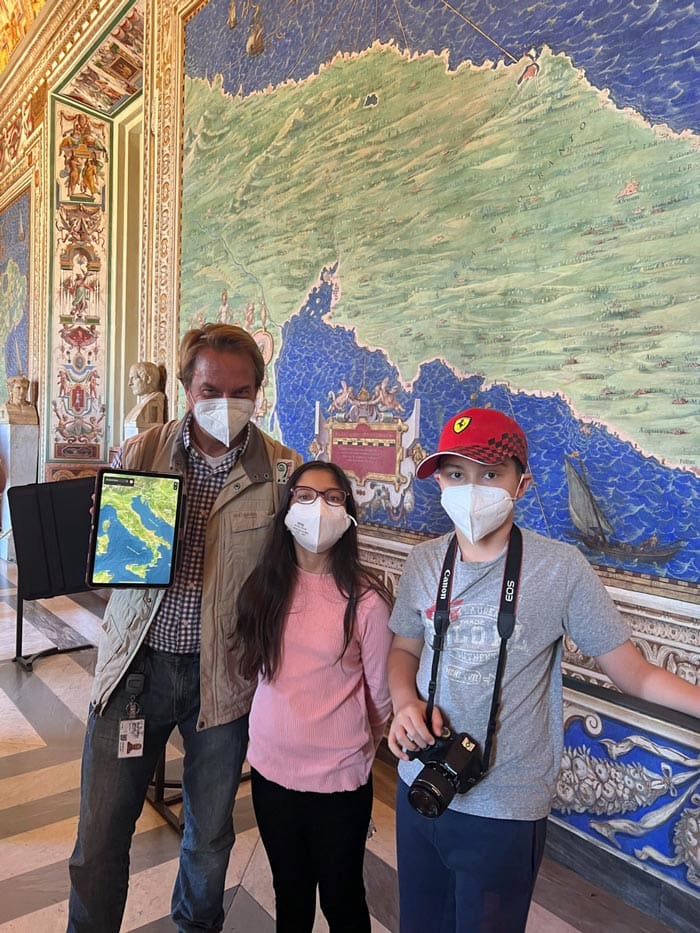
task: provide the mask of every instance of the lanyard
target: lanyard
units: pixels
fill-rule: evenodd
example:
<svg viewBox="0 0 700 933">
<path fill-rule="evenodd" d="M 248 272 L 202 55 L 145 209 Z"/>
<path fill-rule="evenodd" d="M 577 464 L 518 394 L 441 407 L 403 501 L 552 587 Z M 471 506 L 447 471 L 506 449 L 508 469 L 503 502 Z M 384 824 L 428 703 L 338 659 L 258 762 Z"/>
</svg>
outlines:
<svg viewBox="0 0 700 933">
<path fill-rule="evenodd" d="M 498 631 L 501 639 L 483 758 L 482 776 L 488 770 L 493 737 L 495 732 L 500 700 L 501 684 L 505 665 L 507 641 L 512 634 L 515 626 L 515 611 L 522 559 L 522 535 L 519 528 L 513 524 L 510 532 L 500 599 L 498 618 Z M 426 711 L 426 721 L 430 729 L 434 703 L 440 657 L 450 619 L 450 602 L 457 547 L 457 535 L 453 535 L 448 546 L 438 584 L 434 617 L 435 636 L 433 642 L 433 656 Z"/>
</svg>

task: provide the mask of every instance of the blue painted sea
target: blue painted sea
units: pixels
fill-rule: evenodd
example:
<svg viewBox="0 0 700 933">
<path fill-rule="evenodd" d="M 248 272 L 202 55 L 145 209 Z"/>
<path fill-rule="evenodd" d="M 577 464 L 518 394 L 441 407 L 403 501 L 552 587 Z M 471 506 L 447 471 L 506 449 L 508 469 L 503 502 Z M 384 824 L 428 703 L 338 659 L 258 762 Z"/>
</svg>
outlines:
<svg viewBox="0 0 700 933">
<path fill-rule="evenodd" d="M 665 123 L 675 130 L 700 130 L 700 114 L 695 46 L 700 30 L 700 11 L 695 0 L 604 0 L 520 3 L 509 0 L 454 1 L 449 8 L 432 0 L 407 0 L 359 5 L 335 0 L 308 0 L 290 6 L 289 0 L 267 0 L 257 13 L 264 37 L 264 54 L 248 55 L 244 49 L 254 27 L 252 5 L 234 28 L 228 28 L 229 0 L 212 0 L 187 24 L 185 71 L 191 77 L 212 77 L 221 73 L 227 91 L 245 94 L 278 84 L 287 79 L 304 80 L 337 52 L 359 52 L 378 40 L 417 52 L 449 50 L 451 67 L 468 60 L 480 65 L 486 60 L 512 62 L 533 51 L 535 55 L 546 45 L 556 53 L 566 53 L 594 87 L 608 89 L 617 106 L 635 109 L 653 124 Z"/>
<path fill-rule="evenodd" d="M 154 532 L 163 543 L 155 561 L 153 551 L 144 541 L 133 535 L 119 519 L 118 514 L 111 505 L 103 507 L 102 514 L 109 523 L 109 543 L 106 552 L 95 557 L 94 575 L 106 572 L 110 574 L 112 580 L 124 583 L 151 584 L 155 586 L 168 584 L 170 576 L 170 561 L 172 554 L 172 528 L 154 514 L 144 499 L 136 496 L 132 501 L 133 507 L 141 519 L 145 527 Z M 139 575 L 129 570 L 127 566 L 135 564 L 143 566 L 148 565 L 145 574 Z"/>
<path fill-rule="evenodd" d="M 423 364 L 414 383 L 397 394 L 408 418 L 417 398 L 421 403 L 419 442 L 428 453 L 436 449 L 441 427 L 455 412 L 470 407 L 493 406 L 509 414 L 523 426 L 529 441 L 531 467 L 536 484 L 516 507 L 516 520 L 525 527 L 578 546 L 593 563 L 695 583 L 700 577 L 700 528 L 695 507 L 700 498 L 700 477 L 689 471 L 667 467 L 609 431 L 605 426 L 577 418 L 565 400 L 557 395 L 542 397 L 487 383 L 479 376 L 461 378 L 440 359 Z M 372 388 L 388 376 L 391 385 L 400 384 L 399 373 L 382 350 L 359 347 L 353 329 L 332 324 L 328 317 L 331 310 L 334 267 L 324 269 L 318 285 L 311 290 L 302 309 L 282 326 L 282 345 L 276 367 L 277 401 L 275 416 L 285 441 L 310 460 L 309 447 L 315 435 L 314 406 L 318 399 L 323 417 L 328 417 L 329 392 L 338 392 L 342 379 L 351 386 Z M 565 462 L 568 457 L 583 467 L 592 495 L 612 526 L 614 542 L 635 547 L 653 539 L 656 547 L 675 546 L 677 551 L 669 560 L 647 561 L 642 557 L 616 556 L 589 549 L 576 539 L 576 529 L 570 517 Z M 436 534 L 450 531 L 451 524 L 440 505 L 437 485 L 431 481 L 414 482 L 415 508 L 397 524 L 383 507 L 376 508 L 372 521 L 380 527 Z M 310 391 L 298 392 L 299 385 L 313 387 Z"/>
</svg>

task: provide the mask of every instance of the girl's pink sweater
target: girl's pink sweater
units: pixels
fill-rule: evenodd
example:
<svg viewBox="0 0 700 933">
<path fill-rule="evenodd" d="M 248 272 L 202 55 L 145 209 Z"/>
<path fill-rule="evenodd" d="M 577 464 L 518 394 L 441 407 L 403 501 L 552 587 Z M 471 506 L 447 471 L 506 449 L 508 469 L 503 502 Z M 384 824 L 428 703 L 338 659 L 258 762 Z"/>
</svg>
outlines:
<svg viewBox="0 0 700 933">
<path fill-rule="evenodd" d="M 343 641 L 343 616 L 346 602 L 330 574 L 317 574 L 298 569 L 298 583 L 283 632 L 281 669 L 273 682 L 259 681 L 250 712 L 248 762 L 267 779 L 293 790 L 325 792 L 353 790 L 365 784 L 391 708 L 386 675 L 386 664 L 392 636 L 388 626 L 389 608 L 373 590 L 359 601 L 354 636 L 340 660 Z"/>
</svg>

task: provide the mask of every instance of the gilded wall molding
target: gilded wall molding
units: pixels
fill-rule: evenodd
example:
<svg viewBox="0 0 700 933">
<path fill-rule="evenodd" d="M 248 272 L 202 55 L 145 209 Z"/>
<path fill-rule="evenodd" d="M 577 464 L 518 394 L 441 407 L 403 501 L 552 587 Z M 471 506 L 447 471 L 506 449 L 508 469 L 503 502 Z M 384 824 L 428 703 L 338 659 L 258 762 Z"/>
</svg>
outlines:
<svg viewBox="0 0 700 933">
<path fill-rule="evenodd" d="M 186 20 L 202 4 L 202 0 L 182 0 L 172 3 L 161 0 L 149 0 L 146 18 L 144 102 L 144 137 L 146 144 L 144 183 L 144 244 L 141 300 L 145 330 L 140 336 L 140 347 L 143 357 L 166 365 L 169 382 L 166 393 L 174 401 L 177 397 L 176 371 L 179 324 L 180 213 L 181 193 L 182 117 L 184 95 L 184 37 Z"/>
<path fill-rule="evenodd" d="M 53 393 L 54 377 L 47 348 L 49 295 L 48 276 L 51 234 L 54 228 L 49 212 L 53 180 L 51 169 L 50 110 L 53 93 L 79 61 L 109 27 L 111 22 L 128 6 L 128 0 L 53 0 L 43 8 L 29 32 L 17 46 L 0 78 L 0 205 L 7 203 L 29 188 L 31 198 L 32 236 L 30 247 L 30 302 L 28 349 L 28 366 L 30 379 L 38 384 L 37 404 L 42 420 L 48 421 L 48 403 Z M 49 434 L 45 434 L 46 443 L 40 445 L 39 476 L 43 475 L 46 464 Z"/>
<path fill-rule="evenodd" d="M 23 105 L 34 96 L 43 85 L 52 85 L 54 75 L 70 57 L 71 51 L 81 44 L 84 36 L 91 29 L 99 13 L 110 16 L 123 5 L 123 0 L 54 0 L 41 10 L 31 29 L 14 50 L 7 67 L 0 77 L 0 111 L 4 116 L 3 126 L 10 122 L 21 110 Z"/>
<path fill-rule="evenodd" d="M 46 381 L 43 377 L 45 338 L 47 323 L 47 263 L 49 248 L 48 225 L 48 180 L 49 176 L 48 159 L 49 142 L 44 124 L 37 132 L 26 154 L 27 161 L 31 167 L 31 204 L 34 221 L 32 235 L 32 248 L 30 270 L 33 298 L 29 320 L 29 351 L 30 373 L 35 373 L 38 384 L 37 408 L 42 412 L 47 390 Z M 40 444 L 40 460 L 43 452 Z"/>
<path fill-rule="evenodd" d="M 54 0 L 42 9 L 32 28 L 15 49 L 7 67 L 0 75 L 0 169 L 0 195 L 6 186 L 7 174 L 17 162 L 22 162 L 31 134 L 48 119 L 48 96 L 89 46 L 127 4 L 124 0 Z"/>
</svg>

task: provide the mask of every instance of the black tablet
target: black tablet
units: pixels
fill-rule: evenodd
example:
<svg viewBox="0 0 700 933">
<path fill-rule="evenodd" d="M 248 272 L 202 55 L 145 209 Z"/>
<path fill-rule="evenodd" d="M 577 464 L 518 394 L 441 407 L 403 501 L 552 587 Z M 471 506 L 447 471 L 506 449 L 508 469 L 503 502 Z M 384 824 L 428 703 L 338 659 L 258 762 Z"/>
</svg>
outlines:
<svg viewBox="0 0 700 933">
<path fill-rule="evenodd" d="M 167 587 L 172 583 L 176 565 L 176 554 L 182 506 L 182 477 L 177 475 L 121 470 L 107 468 L 100 471 L 97 477 L 92 534 L 88 561 L 87 584 L 94 587 Z"/>
</svg>

